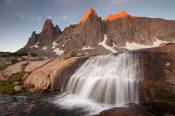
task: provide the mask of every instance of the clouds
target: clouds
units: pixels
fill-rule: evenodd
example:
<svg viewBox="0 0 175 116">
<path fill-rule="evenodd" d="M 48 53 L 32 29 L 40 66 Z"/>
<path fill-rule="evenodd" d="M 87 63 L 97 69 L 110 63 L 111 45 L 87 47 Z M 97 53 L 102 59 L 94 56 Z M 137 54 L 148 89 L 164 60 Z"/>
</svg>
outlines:
<svg viewBox="0 0 175 116">
<path fill-rule="evenodd" d="M 45 20 L 49 16 L 53 18 L 56 17 L 58 17 L 54 19 L 60 22 L 57 23 L 64 22 L 65 20 L 65 23 L 74 23 L 79 22 L 79 21 L 83 16 L 89 8 L 94 8 L 100 16 L 103 15 L 104 10 L 106 10 L 109 12 L 115 10 L 117 14 L 117 9 L 123 9 L 127 7 L 125 5 L 137 3 L 140 3 L 144 0 L 3 0 L 6 5 L 2 6 L 7 8 L 3 11 L 7 11 L 6 14 L 13 15 L 14 15 L 19 19 L 25 21 L 41 21 L 42 19 Z"/>
<path fill-rule="evenodd" d="M 41 21 L 42 17 L 41 16 L 37 16 L 34 14 L 29 14 L 22 12 L 17 12 L 16 15 L 18 18 L 24 21 Z"/>
<path fill-rule="evenodd" d="M 109 2 L 109 3 L 117 5 L 122 5 L 135 3 L 139 3 L 145 1 L 143 0 L 108 0 Z M 107 0 L 105 0 L 105 1 L 106 1 Z"/>
</svg>

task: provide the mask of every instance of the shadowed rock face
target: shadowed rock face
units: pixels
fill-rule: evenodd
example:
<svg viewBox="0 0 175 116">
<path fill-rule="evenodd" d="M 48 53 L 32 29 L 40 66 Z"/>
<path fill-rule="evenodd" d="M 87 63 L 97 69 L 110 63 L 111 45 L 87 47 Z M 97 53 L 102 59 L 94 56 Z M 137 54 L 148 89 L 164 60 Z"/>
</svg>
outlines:
<svg viewBox="0 0 175 116">
<path fill-rule="evenodd" d="M 68 50 L 72 50 L 76 52 L 77 53 L 83 54 L 90 53 L 94 53 L 97 51 L 98 47 L 98 43 L 102 41 L 103 41 L 104 35 L 105 30 L 103 22 L 101 18 L 94 14 L 90 14 L 88 18 L 82 23 L 76 25 L 72 25 L 64 30 L 64 31 L 58 39 L 57 43 L 60 45 L 56 46 L 65 51 Z M 85 48 L 89 48 L 85 50 L 82 49 Z M 100 50 L 99 48 L 98 52 Z"/>
<path fill-rule="evenodd" d="M 125 11 L 118 14 L 113 15 L 109 15 L 108 17 L 103 20 L 97 14 L 94 9 L 90 9 L 85 15 L 79 24 L 71 25 L 65 28 L 62 33 L 58 26 L 54 27 L 50 19 L 46 20 L 43 28 L 41 33 L 37 34 L 33 31 L 32 35 L 27 44 L 23 49 L 19 50 L 19 52 L 26 52 L 38 54 L 42 57 L 56 57 L 61 55 L 56 52 L 59 51 L 63 52 L 71 50 L 72 51 L 79 55 L 86 55 L 103 54 L 112 52 L 109 47 L 117 51 L 126 50 L 126 43 L 134 43 L 152 46 L 156 39 L 170 42 L 171 41 L 175 41 L 175 21 L 159 19 L 151 18 L 139 17 L 135 17 L 130 15 Z M 104 42 L 108 47 L 107 49 L 104 45 L 100 45 L 99 42 Z M 106 36 L 106 42 L 104 40 Z"/>
<path fill-rule="evenodd" d="M 125 46 L 126 42 L 132 43 L 133 42 L 140 44 L 149 45 L 151 45 L 155 40 L 155 38 L 166 41 L 174 41 L 175 39 L 175 31 L 173 30 L 175 27 L 175 21 L 169 21 L 161 19 L 154 19 L 150 18 L 138 17 L 133 18 L 129 16 L 127 16 L 125 17 L 116 19 L 116 20 L 111 21 L 107 21 L 105 22 L 106 28 L 106 33 L 108 37 L 108 43 L 110 46 L 112 42 L 114 42 L 116 46 Z"/>
<path fill-rule="evenodd" d="M 61 34 L 61 31 L 58 26 L 56 26 L 54 27 L 51 20 L 49 19 L 47 20 L 46 20 L 41 33 L 37 34 L 35 33 L 37 32 L 33 32 L 32 35 L 27 44 L 26 47 L 29 47 L 37 45 L 39 49 L 40 47 L 41 49 L 44 47 L 51 47 L 53 42 L 56 41 L 57 37 Z"/>
<path fill-rule="evenodd" d="M 57 55 L 54 53 L 50 53 L 53 52 L 51 48 L 53 44 L 54 40 L 55 42 L 61 33 L 62 33 L 60 29 L 57 25 L 55 26 L 53 25 L 51 20 L 49 19 L 48 18 L 45 22 L 45 23 L 42 30 L 39 34 L 35 34 L 37 33 L 34 31 L 28 41 L 26 46 L 18 51 L 18 52 L 27 53 L 33 53 L 38 55 L 42 57 L 50 57 L 48 58 L 53 57 Z"/>
<path fill-rule="evenodd" d="M 174 72 L 175 66 L 175 44 L 171 44 L 173 45 L 167 45 L 163 47 L 153 48 L 149 49 L 144 52 L 141 53 L 141 62 L 143 66 L 144 75 L 144 79 L 140 84 L 141 89 L 140 92 L 140 98 L 141 103 L 147 110 L 152 112 L 158 115 L 165 113 L 175 114 L 175 70 Z"/>
</svg>

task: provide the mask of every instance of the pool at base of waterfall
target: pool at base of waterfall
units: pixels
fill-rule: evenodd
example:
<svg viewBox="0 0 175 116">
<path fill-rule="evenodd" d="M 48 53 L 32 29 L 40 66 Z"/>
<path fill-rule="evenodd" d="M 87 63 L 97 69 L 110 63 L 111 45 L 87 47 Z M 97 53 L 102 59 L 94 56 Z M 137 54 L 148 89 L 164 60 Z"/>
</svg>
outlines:
<svg viewBox="0 0 175 116">
<path fill-rule="evenodd" d="M 77 95 L 69 94 L 66 95 L 64 94 L 60 95 L 59 95 L 53 98 L 52 103 L 56 104 L 59 108 L 70 111 L 70 112 L 76 110 L 81 112 L 85 115 L 94 115 L 98 114 L 102 111 L 107 109 L 112 108 L 112 106 L 104 104 L 100 104 L 94 101 L 88 99 L 84 99 Z"/>
</svg>

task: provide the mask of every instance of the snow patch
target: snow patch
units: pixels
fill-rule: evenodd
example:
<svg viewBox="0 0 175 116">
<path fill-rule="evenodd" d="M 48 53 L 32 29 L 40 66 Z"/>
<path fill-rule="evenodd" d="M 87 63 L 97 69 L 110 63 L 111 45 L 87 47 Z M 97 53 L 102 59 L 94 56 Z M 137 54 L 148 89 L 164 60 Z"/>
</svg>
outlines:
<svg viewBox="0 0 175 116">
<path fill-rule="evenodd" d="M 107 35 L 105 33 L 104 35 L 104 40 L 103 41 L 98 43 L 98 45 L 100 45 L 104 47 L 104 48 L 109 50 L 110 51 L 114 53 L 114 52 L 118 52 L 114 49 L 115 45 L 113 42 L 113 47 L 108 46 L 106 43 L 107 39 Z"/>
<path fill-rule="evenodd" d="M 36 44 L 30 47 L 31 48 L 38 48 L 38 43 L 36 43 Z"/>
<path fill-rule="evenodd" d="M 113 41 L 113 48 L 116 47 L 117 47 Z"/>
<path fill-rule="evenodd" d="M 44 57 L 44 59 L 49 59 L 46 57 Z"/>
<path fill-rule="evenodd" d="M 56 48 L 56 49 L 52 51 L 54 52 L 58 55 L 60 55 L 65 51 L 58 49 L 60 48 Z"/>
<path fill-rule="evenodd" d="M 48 48 L 45 46 L 40 50 L 46 50 Z"/>
<path fill-rule="evenodd" d="M 147 45 L 134 43 L 130 43 L 126 42 L 126 46 L 124 48 L 131 50 L 141 49 L 146 48 L 158 47 L 159 46 L 162 44 L 170 43 L 170 42 L 157 39 L 156 37 L 154 42 L 153 45 Z M 174 42 L 173 41 L 173 43 L 174 43 Z"/>
<path fill-rule="evenodd" d="M 57 44 L 55 40 L 52 44 L 52 48 L 55 49 Z"/>
<path fill-rule="evenodd" d="M 85 46 L 80 50 L 84 50 L 93 49 L 95 49 L 90 47 L 91 46 L 85 47 Z"/>
</svg>

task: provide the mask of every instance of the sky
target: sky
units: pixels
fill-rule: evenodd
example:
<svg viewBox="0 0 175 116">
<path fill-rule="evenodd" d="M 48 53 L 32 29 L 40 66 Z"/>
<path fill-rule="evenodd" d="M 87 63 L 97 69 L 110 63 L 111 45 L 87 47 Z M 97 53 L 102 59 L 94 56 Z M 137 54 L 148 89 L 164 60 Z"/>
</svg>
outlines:
<svg viewBox="0 0 175 116">
<path fill-rule="evenodd" d="M 92 8 L 96 11 L 98 16 L 100 16 L 104 19 L 106 17 L 110 14 L 115 14 L 125 10 L 129 14 L 133 16 L 141 16 L 155 18 L 161 18 L 171 20 L 175 20 L 175 0 L 0 0 L 0 51 L 8 51 L 12 52 L 16 51 L 24 46 L 27 42 L 33 31 L 40 32 L 43 26 L 45 20 L 49 18 L 53 21 L 54 25 L 58 25 L 61 29 L 63 31 L 65 27 L 69 26 L 71 24 L 77 24 L 87 11 L 88 9 Z"/>
</svg>

